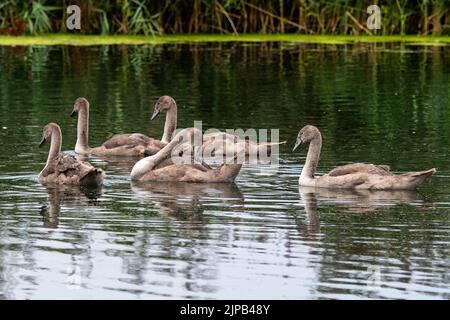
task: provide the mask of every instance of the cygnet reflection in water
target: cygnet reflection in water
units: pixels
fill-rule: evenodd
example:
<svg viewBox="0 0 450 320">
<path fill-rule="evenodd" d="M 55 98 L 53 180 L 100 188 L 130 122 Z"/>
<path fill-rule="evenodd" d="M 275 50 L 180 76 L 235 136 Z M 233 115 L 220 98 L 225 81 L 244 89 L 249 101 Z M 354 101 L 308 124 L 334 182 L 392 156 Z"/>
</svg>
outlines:
<svg viewBox="0 0 450 320">
<path fill-rule="evenodd" d="M 227 207 L 230 211 L 242 211 L 244 204 L 244 197 L 235 183 L 195 183 L 189 184 L 181 182 L 132 182 L 132 191 L 141 199 L 147 202 L 153 203 L 159 211 L 161 215 L 171 217 L 179 217 L 184 214 L 188 214 L 191 217 L 195 217 L 200 218 L 205 209 L 205 205 L 211 206 L 218 205 Z"/>
<path fill-rule="evenodd" d="M 300 197 L 304 202 L 307 218 L 306 222 L 297 221 L 298 225 L 303 224 L 307 225 L 308 232 L 315 233 L 320 232 L 320 214 L 319 205 L 331 205 L 335 206 L 337 211 L 341 213 L 366 214 L 382 211 L 399 204 L 422 205 L 426 203 L 423 196 L 417 191 L 402 190 L 380 191 L 345 189 L 331 189 L 299 186 L 299 193 Z"/>
<path fill-rule="evenodd" d="M 60 214 L 62 206 L 95 205 L 97 204 L 97 200 L 102 194 L 102 186 L 94 187 L 73 186 L 61 185 L 56 185 L 52 186 L 46 186 L 46 190 L 48 194 L 48 204 L 41 206 L 40 213 L 42 216 L 44 228 L 57 228 L 59 224 Z"/>
</svg>

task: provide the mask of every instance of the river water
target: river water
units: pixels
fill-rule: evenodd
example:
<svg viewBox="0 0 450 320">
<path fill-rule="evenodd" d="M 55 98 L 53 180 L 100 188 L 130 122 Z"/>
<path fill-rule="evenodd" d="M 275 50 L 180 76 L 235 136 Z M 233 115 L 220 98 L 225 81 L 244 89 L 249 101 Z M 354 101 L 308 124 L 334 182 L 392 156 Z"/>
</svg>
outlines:
<svg viewBox="0 0 450 320">
<path fill-rule="evenodd" d="M 165 299 L 169 298 L 246 299 L 363 299 L 369 298 L 450 299 L 450 157 L 450 47 L 407 45 L 397 43 L 332 45 L 275 43 L 253 44 L 226 43 L 141 46 L 56 47 L 0 47 L 0 299 L 116 299 Z M 38 148 L 43 126 L 49 122 L 57 122 L 62 127 L 64 152 L 73 153 L 76 137 L 76 120 L 69 116 L 76 98 L 83 95 L 91 102 L 90 145 L 99 145 L 114 133 L 139 132 L 160 138 L 163 130 L 163 117 L 150 121 L 153 106 L 158 97 L 165 94 L 173 96 L 178 103 L 178 127 L 193 126 L 195 120 L 202 120 L 203 128 L 279 129 L 280 140 L 287 140 L 287 144 L 280 147 L 279 166 L 270 168 L 253 164 L 245 164 L 234 184 L 159 184 L 133 185 L 128 173 L 136 160 L 90 158 L 91 163 L 106 170 L 105 186 L 99 190 L 43 187 L 36 178 L 45 163 L 48 148 Z M 337 165 L 353 162 L 389 163 L 394 172 L 418 171 L 434 167 L 439 171 L 415 192 L 344 192 L 298 189 L 298 177 L 306 157 L 306 148 L 291 152 L 298 130 L 308 123 L 321 128 L 324 144 L 317 174 L 323 174 Z"/>
</svg>

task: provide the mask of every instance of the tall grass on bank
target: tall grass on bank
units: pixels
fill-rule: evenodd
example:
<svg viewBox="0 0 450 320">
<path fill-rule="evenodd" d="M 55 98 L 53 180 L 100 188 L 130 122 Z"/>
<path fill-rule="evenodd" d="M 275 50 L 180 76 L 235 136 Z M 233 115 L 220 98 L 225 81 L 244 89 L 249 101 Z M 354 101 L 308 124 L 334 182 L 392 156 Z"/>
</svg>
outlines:
<svg viewBox="0 0 450 320">
<path fill-rule="evenodd" d="M 54 0 L 3 0 L 0 4 L 0 34 L 18 35 L 66 31 L 65 21 L 67 17 L 66 9 L 68 5 L 76 4 L 81 8 L 82 22 L 80 33 L 87 34 L 137 34 L 150 35 L 182 33 L 221 33 L 228 34 L 251 33 L 284 33 L 366 35 L 372 34 L 385 35 L 397 34 L 436 35 L 450 35 L 450 0 L 385 0 L 381 1 L 355 0 L 318 1 L 308 0 L 166 0 L 88 0 L 84 1 Z M 369 30 L 364 26 L 368 16 L 366 10 L 369 5 L 377 3 L 381 7 L 382 30 Z"/>
</svg>

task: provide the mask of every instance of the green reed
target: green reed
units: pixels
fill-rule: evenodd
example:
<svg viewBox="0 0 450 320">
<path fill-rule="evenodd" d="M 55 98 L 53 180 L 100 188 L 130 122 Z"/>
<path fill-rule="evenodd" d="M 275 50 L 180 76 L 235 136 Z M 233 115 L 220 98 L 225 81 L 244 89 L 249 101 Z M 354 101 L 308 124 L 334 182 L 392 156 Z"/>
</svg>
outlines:
<svg viewBox="0 0 450 320">
<path fill-rule="evenodd" d="M 80 33 L 89 34 L 142 34 L 147 35 L 189 33 L 218 33 L 229 34 L 252 33 L 287 33 L 363 35 L 369 34 L 390 35 L 394 34 L 437 35 L 450 35 L 450 0 L 387 0 L 381 1 L 355 0 L 319 1 L 307 0 L 122 0 L 117 1 L 105 0 L 70 1 L 66 0 L 36 0 L 32 1 L 4 0 L 0 5 L 0 34 L 33 34 L 53 32 L 65 32 L 66 6 L 75 3 L 80 6 L 82 14 L 82 28 Z M 368 16 L 365 9 L 372 4 L 377 4 L 381 7 L 382 30 L 369 30 L 365 27 Z"/>
</svg>

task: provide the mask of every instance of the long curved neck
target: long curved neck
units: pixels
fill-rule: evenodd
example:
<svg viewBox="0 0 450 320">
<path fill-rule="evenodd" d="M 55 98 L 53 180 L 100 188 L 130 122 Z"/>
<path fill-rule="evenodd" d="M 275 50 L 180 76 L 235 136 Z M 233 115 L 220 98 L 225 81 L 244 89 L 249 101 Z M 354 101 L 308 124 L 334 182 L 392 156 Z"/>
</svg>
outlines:
<svg viewBox="0 0 450 320">
<path fill-rule="evenodd" d="M 47 165 L 53 160 L 59 156 L 61 148 L 61 140 L 62 140 L 61 136 L 61 132 L 60 128 L 56 127 L 55 126 L 52 130 L 51 139 L 51 143 L 46 165 Z"/>
<path fill-rule="evenodd" d="M 152 157 L 154 167 L 155 166 L 156 166 L 171 156 L 172 150 L 181 142 L 177 139 L 174 139 L 171 141 L 158 152 Z"/>
<path fill-rule="evenodd" d="M 314 174 L 316 170 L 320 156 L 321 149 L 322 143 L 322 138 L 320 134 L 320 132 L 310 143 L 305 164 L 302 170 L 300 178 L 309 178 L 313 179 L 314 178 Z"/>
<path fill-rule="evenodd" d="M 155 168 L 161 163 L 168 158 L 169 158 L 173 149 L 180 141 L 177 139 L 173 139 L 173 140 L 156 153 L 155 155 L 144 158 L 138 161 L 134 166 L 131 172 L 131 176 L 132 180 L 137 180 L 147 173 Z"/>
<path fill-rule="evenodd" d="M 169 143 L 172 140 L 175 129 L 176 131 L 177 121 L 177 106 L 175 102 L 173 102 L 173 104 L 171 108 L 167 111 L 166 118 L 164 128 L 164 132 L 162 137 L 161 142 L 165 143 Z"/>
<path fill-rule="evenodd" d="M 88 133 L 89 127 L 88 129 L 89 121 L 89 107 L 87 106 L 85 107 L 80 109 L 78 113 L 77 134 L 77 140 L 75 148 L 75 152 L 80 153 L 86 152 L 89 148 L 88 143 Z"/>
</svg>

